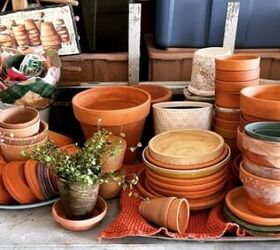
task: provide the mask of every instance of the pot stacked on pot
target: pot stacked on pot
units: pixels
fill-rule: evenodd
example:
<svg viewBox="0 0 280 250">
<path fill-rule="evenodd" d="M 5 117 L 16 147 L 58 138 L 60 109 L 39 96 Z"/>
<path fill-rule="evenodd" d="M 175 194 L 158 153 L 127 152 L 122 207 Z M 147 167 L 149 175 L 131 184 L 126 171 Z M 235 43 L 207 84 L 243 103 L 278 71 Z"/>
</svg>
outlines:
<svg viewBox="0 0 280 250">
<path fill-rule="evenodd" d="M 216 72 L 215 95 L 216 104 L 215 127 L 215 131 L 224 137 L 227 143 L 231 148 L 233 158 L 239 153 L 236 143 L 237 131 L 240 121 L 240 91 L 245 87 L 259 85 L 259 74 L 260 70 L 259 66 L 261 58 L 252 56 L 244 56 L 234 55 L 232 56 L 216 58 Z"/>
<path fill-rule="evenodd" d="M 185 129 L 181 130 L 174 130 L 162 133 L 151 139 L 148 146 L 143 153 L 143 159 L 146 167 L 139 177 L 138 189 L 143 195 L 151 198 L 158 197 L 169 197 L 186 198 L 190 205 L 190 210 L 199 210 L 211 207 L 222 201 L 225 195 L 227 180 L 227 166 L 230 159 L 230 149 L 224 142 L 223 138 L 217 134 L 211 131 L 195 129 Z"/>
</svg>

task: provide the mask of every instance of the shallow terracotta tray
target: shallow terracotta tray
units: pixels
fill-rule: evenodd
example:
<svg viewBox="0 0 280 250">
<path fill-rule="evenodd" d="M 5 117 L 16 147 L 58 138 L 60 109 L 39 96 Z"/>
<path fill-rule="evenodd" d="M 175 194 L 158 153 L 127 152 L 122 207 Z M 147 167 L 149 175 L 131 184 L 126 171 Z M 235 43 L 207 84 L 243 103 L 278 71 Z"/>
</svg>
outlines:
<svg viewBox="0 0 280 250">
<path fill-rule="evenodd" d="M 167 164 L 180 165 L 188 165 L 199 164 L 211 161 L 218 157 L 222 154 L 224 145 L 224 139 L 219 135 L 213 132 L 206 130 L 184 129 L 182 130 L 178 130 L 168 131 L 160 134 L 151 139 L 148 146 L 149 146 L 151 156 L 156 160 Z"/>
</svg>

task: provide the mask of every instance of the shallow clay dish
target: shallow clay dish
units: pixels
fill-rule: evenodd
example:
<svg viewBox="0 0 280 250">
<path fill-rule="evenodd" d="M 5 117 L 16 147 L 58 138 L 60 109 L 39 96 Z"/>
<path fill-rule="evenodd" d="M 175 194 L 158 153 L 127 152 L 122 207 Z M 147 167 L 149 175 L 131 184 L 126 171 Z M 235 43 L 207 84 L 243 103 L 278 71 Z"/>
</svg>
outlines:
<svg viewBox="0 0 280 250">
<path fill-rule="evenodd" d="M 280 122 L 257 122 L 255 123 L 251 123 L 245 126 L 244 129 L 246 133 L 247 134 L 252 137 L 257 138 L 255 139 L 265 140 L 277 142 L 280 142 Z"/>
<path fill-rule="evenodd" d="M 5 162 L 0 162 L 0 204 L 10 204 L 15 202 L 15 201 L 12 197 L 8 192 L 3 182 L 2 177 L 2 173 L 4 168 L 6 164 Z"/>
<path fill-rule="evenodd" d="M 24 174 L 24 162 L 22 161 L 14 161 L 9 163 L 5 166 L 5 167 L 3 171 L 3 181 L 5 185 L 5 186 L 12 197 L 17 201 L 22 204 L 35 203 L 33 202 L 39 201 L 38 200 L 29 187 L 26 181 Z"/>
<path fill-rule="evenodd" d="M 94 209 L 92 218 L 87 219 L 83 220 L 68 220 L 63 212 L 63 210 L 60 199 L 53 205 L 52 210 L 52 214 L 55 221 L 59 224 L 66 229 L 73 231 L 79 232 L 80 231 L 85 231 L 93 228 L 97 226 L 102 220 L 105 216 L 107 212 L 108 209 L 107 204 L 105 200 L 99 196 L 98 196 L 96 205 Z"/>
<path fill-rule="evenodd" d="M 188 165 L 199 164 L 211 161 L 218 157 L 222 154 L 224 145 L 224 139 L 219 135 L 213 132 L 205 130 L 187 129 L 179 130 L 168 131 L 160 134 L 152 138 L 149 142 L 149 148 L 151 156 L 156 160 L 167 164 L 174 165 Z"/>
<path fill-rule="evenodd" d="M 238 187 L 236 188 L 231 190 L 226 196 L 225 200 L 227 208 L 236 216 L 241 219 L 247 222 L 258 225 L 263 226 L 279 226 L 280 224 L 280 218 L 266 218 L 256 215 L 250 211 L 247 207 L 245 199 L 245 192 L 243 187 Z"/>
<path fill-rule="evenodd" d="M 65 146 L 66 145 L 73 144 L 74 142 L 72 138 L 66 136 L 56 132 L 50 130 L 48 131 L 49 137 L 49 139 L 54 142 L 55 145 L 59 147 Z"/>
<path fill-rule="evenodd" d="M 185 179 L 193 179 L 212 175 L 213 174 L 218 172 L 226 167 L 231 155 L 229 147 L 228 148 L 228 155 L 220 162 L 215 165 L 209 167 L 201 168 L 203 169 L 185 170 L 180 170 L 166 169 L 158 167 L 150 163 L 146 158 L 144 153 L 144 151 L 142 155 L 144 163 L 151 171 L 159 175 L 172 178 Z"/>
<path fill-rule="evenodd" d="M 220 57 L 215 60 L 216 69 L 220 70 L 233 71 L 242 71 L 253 70 L 259 68 L 260 62 L 260 57 L 245 55 L 232 55 L 230 56 Z"/>
</svg>

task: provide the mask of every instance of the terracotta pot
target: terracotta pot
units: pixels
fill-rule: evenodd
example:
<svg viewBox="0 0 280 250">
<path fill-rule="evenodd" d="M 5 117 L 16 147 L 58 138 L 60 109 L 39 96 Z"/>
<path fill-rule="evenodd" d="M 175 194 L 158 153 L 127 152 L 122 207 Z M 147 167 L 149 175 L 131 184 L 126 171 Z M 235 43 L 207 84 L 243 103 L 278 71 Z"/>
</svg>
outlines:
<svg viewBox="0 0 280 250">
<path fill-rule="evenodd" d="M 248 150 L 245 151 L 245 155 L 248 159 L 256 164 L 266 167 L 274 168 L 278 168 L 279 170 L 280 162 L 280 157 L 276 156 L 268 156 L 252 152 Z"/>
<path fill-rule="evenodd" d="M 237 173 L 238 172 L 239 173 L 240 164 L 242 160 L 243 159 L 241 154 L 240 154 L 236 156 L 233 161 L 233 166 Z"/>
<path fill-rule="evenodd" d="M 195 102 L 183 101 L 181 102 L 167 102 L 154 104 L 153 107 L 154 124 L 155 134 L 157 134 L 171 130 L 178 129 L 190 128 L 197 129 L 204 129 L 211 130 L 212 120 L 213 105 L 205 102 Z"/>
<path fill-rule="evenodd" d="M 110 199 L 114 198 L 118 196 L 121 189 L 121 185 L 120 185 L 124 180 L 125 177 L 123 176 L 118 176 L 113 179 L 114 180 L 109 181 L 109 183 L 105 183 L 101 184 L 99 190 L 99 194 L 102 198 L 106 199 Z"/>
<path fill-rule="evenodd" d="M 166 197 L 162 198 L 157 198 L 146 201 L 143 201 L 140 203 L 139 210 L 140 215 L 150 222 L 151 222 L 159 226 L 167 227 L 167 224 L 168 214 L 171 204 L 177 198 L 173 197 Z"/>
<path fill-rule="evenodd" d="M 19 129 L 26 128 L 32 125 L 37 122 L 38 122 L 39 118 L 39 113 L 37 110 L 30 107 L 18 106 L 14 107 L 12 107 L 4 110 L 0 112 L 0 127 L 2 127 L 8 129 Z"/>
<path fill-rule="evenodd" d="M 280 122 L 258 122 L 254 123 L 251 123 L 245 126 L 244 131 L 245 129 L 246 134 L 257 139 L 269 141 L 280 142 Z"/>
<path fill-rule="evenodd" d="M 258 69 L 260 65 L 260 57 L 244 55 L 232 55 L 230 56 L 220 57 L 216 58 L 216 62 L 215 60 L 216 65 L 216 69 L 220 70 L 231 71 L 246 71 L 251 70 Z"/>
<path fill-rule="evenodd" d="M 216 80 L 215 84 L 215 88 L 218 90 L 227 92 L 238 92 L 242 89 L 246 87 L 255 86 L 259 85 L 259 79 L 256 79 L 256 80 L 240 82 L 234 82 L 222 81 Z"/>
<path fill-rule="evenodd" d="M 2 161 L 0 163 L 0 203 L 3 204 L 11 204 L 15 202 L 15 201 L 9 193 L 6 188 L 3 181 L 2 174 L 6 164 L 8 164 Z"/>
<path fill-rule="evenodd" d="M 49 130 L 48 132 L 49 138 L 56 146 L 61 147 L 66 145 L 73 144 L 74 142 L 72 138 L 66 136 L 56 132 Z"/>
<path fill-rule="evenodd" d="M 240 93 L 238 92 L 221 91 L 216 89 L 215 92 L 215 101 L 216 105 L 225 108 L 233 108 L 238 109 L 240 106 Z"/>
<path fill-rule="evenodd" d="M 214 131 L 224 138 L 229 139 L 236 139 L 237 135 L 237 131 L 235 130 L 228 130 L 220 128 L 216 126 L 214 126 Z"/>
<path fill-rule="evenodd" d="M 269 85 L 264 85 L 245 88 L 241 90 L 240 95 L 240 105 L 241 111 L 248 115 L 266 120 L 280 121 L 280 86 L 276 84 L 267 84 Z"/>
<path fill-rule="evenodd" d="M 240 128 L 240 125 L 237 129 L 237 133 L 236 142 L 237 148 L 240 150 L 238 151 L 245 152 L 244 148 L 242 146 L 242 132 Z"/>
<path fill-rule="evenodd" d="M 110 141 L 114 144 L 117 140 L 120 142 L 118 148 L 114 150 L 114 154 L 112 155 L 110 155 L 110 151 L 111 147 L 109 146 L 107 150 L 109 150 L 106 154 L 105 152 L 102 158 L 102 172 L 104 173 L 108 173 L 113 172 L 118 170 L 122 167 L 123 161 L 126 151 L 126 146 L 127 148 L 126 142 L 122 137 L 114 136 L 110 136 Z"/>
<path fill-rule="evenodd" d="M 98 197 L 97 200 L 96 205 L 92 214 L 92 217 L 88 219 L 82 220 L 70 220 L 66 217 L 61 200 L 58 201 L 53 205 L 52 210 L 52 215 L 55 221 L 59 224 L 66 229 L 73 231 L 79 232 L 82 231 L 86 231 L 95 227 L 100 223 L 105 216 L 107 212 L 108 209 L 106 201 L 100 197 Z M 97 216 L 96 214 L 95 212 L 97 212 Z"/>
<path fill-rule="evenodd" d="M 237 121 L 232 121 L 226 120 L 216 117 L 215 118 L 215 125 L 220 128 L 227 130 L 233 130 L 235 131 L 239 125 L 239 120 Z"/>
<path fill-rule="evenodd" d="M 54 26 L 52 22 L 42 22 L 40 28 L 41 36 L 49 36 L 57 34 L 57 33 Z"/>
<path fill-rule="evenodd" d="M 88 185 L 84 185 L 79 183 L 74 183 L 66 182 L 59 180 L 58 182 L 58 186 L 61 199 L 61 204 L 63 208 L 66 218 L 76 220 L 82 220 L 91 218 L 93 215 L 94 208 L 96 204 L 99 188 L 99 184 Z"/>
<path fill-rule="evenodd" d="M 235 109 L 223 108 L 216 105 L 215 108 L 215 116 L 222 119 L 230 121 L 239 121 L 241 112 L 240 113 L 240 109 Z"/>
<path fill-rule="evenodd" d="M 245 71 L 230 71 L 216 70 L 216 80 L 223 81 L 235 82 L 248 81 L 252 81 L 258 79 L 259 79 L 260 73 L 260 68 L 257 69 Z"/>
<path fill-rule="evenodd" d="M 280 199 L 279 195 L 280 191 L 280 181 L 268 179 L 268 178 L 259 177 L 250 173 L 244 169 L 243 165 L 241 163 L 240 170 L 240 178 L 243 183 L 244 187 L 246 200 L 248 208 L 254 213 L 260 216 L 267 217 L 280 217 Z"/>
<path fill-rule="evenodd" d="M 244 119 L 245 120 L 249 123 L 252 123 L 262 121 L 262 119 L 260 118 L 254 117 L 244 113 L 245 112 L 242 112 L 242 116 Z"/>
<path fill-rule="evenodd" d="M 231 157 L 232 159 L 236 157 L 236 156 L 240 154 L 240 152 L 237 146 L 237 144 L 236 139 L 229 139 L 225 138 L 225 143 L 230 147 L 231 153 Z"/>
<path fill-rule="evenodd" d="M 167 102 L 171 100 L 172 96 L 172 92 L 170 89 L 163 86 L 151 84 L 143 84 L 139 85 L 134 85 L 133 87 L 139 88 L 147 92 L 151 95 L 151 104 L 153 104 L 163 102 Z"/>
<path fill-rule="evenodd" d="M 83 131 L 86 138 L 90 138 L 97 129 L 98 121 L 101 121 L 101 126 L 110 131 L 115 135 L 119 135 L 121 132 L 125 133 L 125 137 L 128 147 L 135 147 L 140 141 L 145 121 L 146 118 L 150 111 L 150 104 L 151 98 L 148 93 L 140 89 L 132 87 L 126 87 L 100 87 L 84 91 L 78 94 L 73 98 L 72 102 L 75 116 L 80 122 Z M 126 163 L 134 161 L 135 153 L 127 151 L 125 157 L 125 161 Z"/>
</svg>

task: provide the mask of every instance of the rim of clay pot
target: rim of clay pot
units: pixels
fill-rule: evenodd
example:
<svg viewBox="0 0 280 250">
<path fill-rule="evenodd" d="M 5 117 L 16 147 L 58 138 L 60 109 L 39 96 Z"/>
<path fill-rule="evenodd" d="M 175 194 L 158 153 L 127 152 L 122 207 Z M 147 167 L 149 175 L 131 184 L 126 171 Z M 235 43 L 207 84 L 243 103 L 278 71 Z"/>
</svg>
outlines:
<svg viewBox="0 0 280 250">
<path fill-rule="evenodd" d="M 161 175 L 169 177 L 174 177 L 180 179 L 194 179 L 196 178 L 208 176 L 217 172 L 223 168 L 227 166 L 225 165 L 229 162 L 231 154 L 230 149 L 227 145 L 228 149 L 228 155 L 220 162 L 215 165 L 209 167 L 201 168 L 203 169 L 185 170 L 177 170 L 165 169 L 154 165 L 149 162 L 146 158 L 144 152 L 142 153 L 142 157 L 145 165 L 153 172 L 155 173 L 159 173 Z"/>
<path fill-rule="evenodd" d="M 216 80 L 215 83 L 215 88 L 218 90 L 228 92 L 238 92 L 242 89 L 246 87 L 255 86 L 259 85 L 259 82 L 260 78 L 256 78 L 258 79 L 247 81 L 238 81 L 232 82 L 228 81 Z"/>
<path fill-rule="evenodd" d="M 248 124 L 244 127 L 244 129 L 247 135 L 251 136 L 257 139 L 270 141 L 279 142 L 280 142 L 280 122 L 257 122 Z"/>
<path fill-rule="evenodd" d="M 279 226 L 280 224 L 280 219 L 278 218 L 269 218 L 261 217 L 251 212 L 247 207 L 245 199 L 245 191 L 243 187 L 237 187 L 228 192 L 226 196 L 225 201 L 227 208 L 236 216 L 244 221 L 258 225 L 265 226 Z"/>
<path fill-rule="evenodd" d="M 269 84 L 265 85 L 262 85 L 249 87 L 245 88 L 240 91 L 240 107 L 243 113 L 253 117 L 271 120 L 280 120 L 280 98 L 279 98 L 280 88 L 277 84 Z M 266 95 L 270 93 L 273 93 L 274 98 L 278 97 L 279 99 L 272 100 L 264 99 L 267 97 L 258 97 L 262 94 Z"/>
<path fill-rule="evenodd" d="M 130 124 L 144 119 L 149 114 L 150 110 L 151 97 L 149 93 L 141 89 L 132 87 L 122 86 L 102 86 L 83 91 L 79 93 L 73 97 L 72 102 L 74 113 L 77 119 L 81 122 L 87 124 L 97 125 L 99 119 L 101 119 L 102 126 L 120 126 L 124 124 Z M 106 98 L 113 95 L 115 100 L 119 101 L 123 99 L 131 98 L 130 102 L 134 102 L 135 105 L 133 107 L 110 110 L 88 108 L 88 106 L 95 103 L 96 97 L 102 98 Z M 84 96 L 90 96 L 93 101 L 92 103 L 84 102 L 88 100 Z M 141 98 L 135 100 L 136 93 L 140 93 Z M 118 93 L 121 93 L 121 97 L 116 98 Z M 112 117 L 114 118 L 112 121 Z"/>
<path fill-rule="evenodd" d="M 14 129 L 25 128 L 33 124 L 39 120 L 39 113 L 36 109 L 29 107 L 21 106 L 17 106 L 15 107 L 11 107 L 0 112 L 0 126 L 4 128 L 10 129 Z M 24 119 L 19 123 L 16 123 L 10 120 L 11 119 L 19 116 Z"/>
<path fill-rule="evenodd" d="M 198 169 L 211 166 L 212 165 L 214 165 L 221 161 L 226 157 L 228 153 L 228 149 L 226 145 L 225 144 L 224 149 L 221 155 L 211 161 L 206 162 L 204 163 L 192 165 L 183 166 L 179 165 L 174 165 L 166 164 L 162 162 L 156 160 L 151 157 L 153 156 L 150 155 L 148 146 L 145 148 L 143 152 L 147 160 L 156 166 L 168 169 L 181 170 L 194 169 Z"/>
<path fill-rule="evenodd" d="M 94 210 L 98 209 L 100 212 L 97 216 L 93 215 L 93 217 L 88 219 L 82 220 L 72 220 L 66 219 L 66 217 L 62 214 L 58 212 L 61 205 L 61 199 L 56 202 L 55 202 L 52 208 L 52 214 L 55 221 L 65 228 L 70 230 L 73 231 L 83 231 L 88 230 L 96 226 L 105 216 L 107 212 L 108 208 L 106 201 L 101 197 L 99 195 L 97 198 L 97 202 L 95 207 Z"/>
<path fill-rule="evenodd" d="M 150 140 L 148 144 L 151 156 L 155 159 L 159 161 L 164 162 L 167 164 L 182 165 L 186 165 L 199 164 L 216 158 L 222 153 L 224 146 L 224 140 L 221 136 L 214 132 L 206 130 L 198 129 L 178 129 L 164 132 L 157 135 Z M 184 153 L 180 152 L 180 155 L 174 155 L 174 153 L 163 152 L 158 145 L 159 141 L 162 149 L 163 145 L 165 145 L 161 143 L 173 137 L 173 142 L 179 143 L 178 139 L 182 140 L 184 134 L 193 138 L 193 140 L 195 136 L 196 138 L 203 137 L 205 141 L 206 137 L 210 138 L 211 136 L 213 142 L 215 140 L 215 148 L 208 152 L 197 157 L 197 159 L 188 159 Z M 170 147 L 170 140 L 168 144 Z M 175 148 L 177 147 L 175 144 Z"/>
<path fill-rule="evenodd" d="M 214 131 L 220 135 L 224 138 L 229 139 L 235 139 L 237 136 L 237 130 L 229 130 L 218 127 L 214 124 Z"/>
<path fill-rule="evenodd" d="M 220 112 L 227 113 L 239 113 L 242 111 L 238 108 L 227 108 L 221 107 L 217 105 L 215 105 L 215 109 Z"/>
<path fill-rule="evenodd" d="M 219 129 L 220 128 L 228 130 L 234 130 L 234 132 L 237 128 L 240 122 L 239 120 L 237 121 L 233 121 L 224 119 L 217 117 L 214 118 L 215 122 L 215 127 L 216 125 Z"/>
<path fill-rule="evenodd" d="M 207 56 L 208 57 L 216 57 L 220 56 L 216 54 L 220 53 L 221 54 L 227 53 L 231 53 L 229 49 L 222 47 L 210 47 L 206 48 L 200 49 L 196 51 L 195 50 L 195 55 Z"/>
<path fill-rule="evenodd" d="M 185 111 L 186 110 L 194 111 L 204 109 L 209 109 L 213 108 L 213 105 L 209 103 L 205 102 L 201 102 L 183 101 L 174 101 L 170 102 L 164 102 L 153 104 L 152 106 L 154 110 L 168 110 L 168 112 L 177 112 L 177 110 L 182 110 L 181 107 L 186 107 Z M 189 106 L 192 109 L 188 109 Z M 176 109 L 177 106 L 179 108 L 177 109 Z"/>
<path fill-rule="evenodd" d="M 172 91 L 168 88 L 160 85 L 152 84 L 143 84 L 139 85 L 134 85 L 132 86 L 143 90 L 148 92 L 151 96 L 151 104 L 153 104 L 161 102 L 165 102 L 171 100 L 172 96 Z"/>
<path fill-rule="evenodd" d="M 260 57 L 248 55 L 233 55 L 229 56 L 217 57 L 215 61 L 216 69 L 222 70 L 233 71 L 243 71 L 251 70 L 259 68 L 260 64 Z"/>
</svg>

